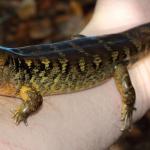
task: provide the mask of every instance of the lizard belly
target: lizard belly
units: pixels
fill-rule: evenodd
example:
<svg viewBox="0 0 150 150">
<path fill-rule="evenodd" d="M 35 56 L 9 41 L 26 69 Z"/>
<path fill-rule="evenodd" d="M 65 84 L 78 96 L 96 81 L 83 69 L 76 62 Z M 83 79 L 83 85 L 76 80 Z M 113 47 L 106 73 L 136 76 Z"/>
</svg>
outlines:
<svg viewBox="0 0 150 150">
<path fill-rule="evenodd" d="M 15 86 L 13 84 L 7 83 L 6 84 L 2 84 L 0 87 L 0 95 L 3 96 L 16 97 L 17 97 L 16 92 L 17 91 Z"/>
</svg>

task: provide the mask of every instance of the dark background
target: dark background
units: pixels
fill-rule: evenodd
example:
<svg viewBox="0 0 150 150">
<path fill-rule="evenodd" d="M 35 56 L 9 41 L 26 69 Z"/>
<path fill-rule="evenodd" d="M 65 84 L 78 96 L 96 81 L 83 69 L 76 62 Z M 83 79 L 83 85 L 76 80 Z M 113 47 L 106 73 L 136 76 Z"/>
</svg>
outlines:
<svg viewBox="0 0 150 150">
<path fill-rule="evenodd" d="M 34 44 L 47 43 L 68 39 L 73 35 L 79 33 L 91 18 L 94 8 L 96 0 L 36 0 L 0 0 L 0 44 L 5 46 L 12 47 L 22 46 Z M 108 150 L 150 150 L 150 112 L 148 112 L 139 122 L 135 124 L 131 132 L 123 134 L 123 136 Z"/>
</svg>

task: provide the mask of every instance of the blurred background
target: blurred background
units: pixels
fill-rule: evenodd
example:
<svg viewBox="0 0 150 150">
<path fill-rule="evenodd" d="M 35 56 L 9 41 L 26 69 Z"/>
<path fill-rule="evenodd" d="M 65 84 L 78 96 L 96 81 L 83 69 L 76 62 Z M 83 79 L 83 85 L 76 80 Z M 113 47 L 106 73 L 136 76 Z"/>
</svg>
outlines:
<svg viewBox="0 0 150 150">
<path fill-rule="evenodd" d="M 20 46 L 41 43 L 46 43 L 63 40 L 69 38 L 74 34 L 79 33 L 91 17 L 95 2 L 96 1 L 90 0 L 86 0 L 82 1 L 78 0 L 25 0 L 0 0 L 0 43 L 4 45 L 11 46 Z"/>
<path fill-rule="evenodd" d="M 54 42 L 67 39 L 81 31 L 90 19 L 93 13 L 94 8 L 96 0 L 36 0 L 0 0 L 0 45 L 4 45 L 10 47 L 15 47 L 29 45 Z M 134 125 L 132 130 L 130 133 L 126 133 L 113 145 L 108 150 L 150 150 L 150 112 L 148 112 L 141 120 Z"/>
</svg>

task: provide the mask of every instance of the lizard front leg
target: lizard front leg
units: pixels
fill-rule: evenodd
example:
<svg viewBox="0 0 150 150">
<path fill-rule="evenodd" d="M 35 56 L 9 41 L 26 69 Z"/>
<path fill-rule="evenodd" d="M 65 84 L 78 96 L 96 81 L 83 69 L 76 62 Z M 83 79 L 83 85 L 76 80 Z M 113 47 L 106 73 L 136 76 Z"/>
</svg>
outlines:
<svg viewBox="0 0 150 150">
<path fill-rule="evenodd" d="M 136 95 L 135 97 L 135 91 L 132 85 L 127 68 L 125 65 L 121 64 L 117 64 L 116 66 L 115 64 L 114 71 L 114 78 L 118 89 L 122 97 L 122 106 L 121 117 L 121 121 L 123 121 L 122 127 L 121 130 L 124 130 L 131 126 L 132 120 L 132 116 L 134 108 L 135 109 L 134 107 Z"/>
<path fill-rule="evenodd" d="M 29 116 L 33 113 L 37 111 L 42 104 L 43 100 L 43 99 L 39 92 L 35 90 L 32 86 L 27 85 L 23 85 L 25 86 L 22 86 L 19 92 L 19 94 L 20 98 L 24 101 L 23 102 L 14 112 L 13 117 L 14 118 L 16 123 L 19 124 L 22 120 L 24 123 L 28 123 L 27 122 L 28 115 Z"/>
</svg>

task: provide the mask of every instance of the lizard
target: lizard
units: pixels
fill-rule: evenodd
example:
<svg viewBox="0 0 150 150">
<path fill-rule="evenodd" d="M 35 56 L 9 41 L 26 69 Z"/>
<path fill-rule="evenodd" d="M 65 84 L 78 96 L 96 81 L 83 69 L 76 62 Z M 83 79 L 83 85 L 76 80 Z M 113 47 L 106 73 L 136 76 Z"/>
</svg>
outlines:
<svg viewBox="0 0 150 150">
<path fill-rule="evenodd" d="M 80 36 L 76 38 L 55 43 L 35 45 L 15 48 L 11 48 L 0 46 L 0 95 L 16 97 L 20 98 L 22 102 L 20 106 L 14 110 L 13 115 L 14 119 L 17 125 L 21 122 L 27 122 L 27 118 L 41 107 L 43 101 L 43 97 L 45 96 L 57 94 L 70 93 L 88 89 L 101 85 L 105 81 L 113 77 L 117 88 L 122 98 L 122 108 L 121 112 L 122 130 L 129 128 L 132 122 L 132 115 L 135 108 L 134 106 L 136 98 L 136 94 L 129 75 L 128 70 L 131 65 L 146 55 L 150 52 L 150 22 L 145 24 L 141 25 L 119 33 L 99 36 Z"/>
</svg>

